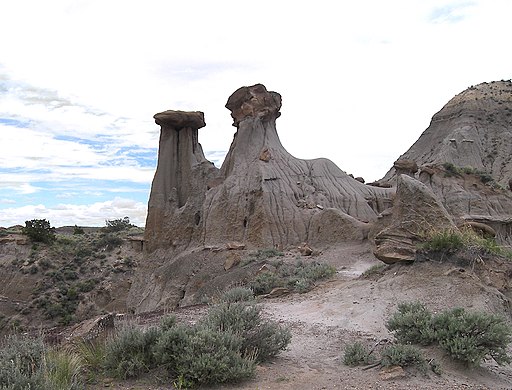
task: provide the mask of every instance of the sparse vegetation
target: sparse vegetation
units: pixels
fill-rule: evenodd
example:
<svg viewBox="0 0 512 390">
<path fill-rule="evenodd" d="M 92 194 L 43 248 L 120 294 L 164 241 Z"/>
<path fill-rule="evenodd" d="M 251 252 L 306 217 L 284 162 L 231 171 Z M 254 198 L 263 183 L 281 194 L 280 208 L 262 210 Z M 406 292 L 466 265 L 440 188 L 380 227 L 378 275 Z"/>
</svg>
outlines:
<svg viewBox="0 0 512 390">
<path fill-rule="evenodd" d="M 224 294 L 226 301 L 212 307 L 205 317 L 195 325 L 178 324 L 174 316 L 165 316 L 158 327 L 144 328 L 127 325 L 106 341 L 85 341 L 75 344 L 72 349 L 50 349 L 39 339 L 11 336 L 5 340 L 0 351 L 0 388 L 19 389 L 84 389 L 84 383 L 96 383 L 101 377 L 106 375 L 121 379 L 134 378 L 154 369 L 166 370 L 169 375 L 169 381 L 179 388 L 190 388 L 202 384 L 212 384 L 237 381 L 253 376 L 257 362 L 267 360 L 275 356 L 289 344 L 291 336 L 289 330 L 272 321 L 264 319 L 254 300 L 232 301 L 231 297 L 240 296 L 249 297 L 250 290 L 238 288 Z"/>
<path fill-rule="evenodd" d="M 250 253 L 248 257 L 241 262 L 241 266 L 244 266 L 253 262 L 261 261 L 276 257 L 280 257 L 284 256 L 284 253 L 276 249 L 272 248 L 268 248 L 264 249 L 260 249 L 254 252 Z"/>
<path fill-rule="evenodd" d="M 332 276 L 336 271 L 334 267 L 324 263 L 320 263 L 315 261 L 306 263 L 300 260 L 293 264 L 280 262 L 275 265 L 275 270 L 271 270 L 259 274 L 249 285 L 256 295 L 266 294 L 276 287 L 284 287 L 301 293 L 306 292 L 312 289 L 315 281 Z"/>
<path fill-rule="evenodd" d="M 497 255 L 510 256 L 509 252 L 497 244 L 494 238 L 486 238 L 479 235 L 469 228 L 468 229 L 456 230 L 453 229 L 434 231 L 430 234 L 425 242 L 420 245 L 420 249 L 428 251 L 437 251 L 449 254 L 454 253 L 460 250 L 468 250 L 474 252 L 478 252 Z"/>
<path fill-rule="evenodd" d="M 432 315 L 425 305 L 419 302 L 413 302 L 409 303 L 403 302 L 398 305 L 398 311 L 387 321 L 386 326 L 392 333 L 393 331 L 397 340 L 402 343 L 411 343 L 423 345 L 430 345 L 435 339 L 435 334 L 432 326 Z"/>
</svg>

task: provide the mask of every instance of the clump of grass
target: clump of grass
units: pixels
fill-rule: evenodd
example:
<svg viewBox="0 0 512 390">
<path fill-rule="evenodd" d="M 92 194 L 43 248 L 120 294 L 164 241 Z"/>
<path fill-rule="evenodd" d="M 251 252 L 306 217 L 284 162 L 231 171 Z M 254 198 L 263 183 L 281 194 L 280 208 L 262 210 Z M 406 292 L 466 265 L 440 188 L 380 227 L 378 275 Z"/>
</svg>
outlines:
<svg viewBox="0 0 512 390">
<path fill-rule="evenodd" d="M 497 244 L 494 238 L 483 237 L 479 235 L 470 228 L 460 230 L 456 229 L 450 229 L 434 231 L 429 234 L 424 242 L 420 245 L 420 249 L 428 251 L 436 251 L 451 254 L 461 250 L 469 250 L 473 252 L 479 252 L 487 254 L 506 256 L 510 255 L 507 250 Z"/>
<path fill-rule="evenodd" d="M 63 349 L 58 350 L 52 350 L 47 353 L 45 357 L 45 378 L 49 389 L 56 389 L 77 390 L 83 388 L 82 376 L 81 374 L 83 369 L 79 355 L 71 351 Z"/>
</svg>

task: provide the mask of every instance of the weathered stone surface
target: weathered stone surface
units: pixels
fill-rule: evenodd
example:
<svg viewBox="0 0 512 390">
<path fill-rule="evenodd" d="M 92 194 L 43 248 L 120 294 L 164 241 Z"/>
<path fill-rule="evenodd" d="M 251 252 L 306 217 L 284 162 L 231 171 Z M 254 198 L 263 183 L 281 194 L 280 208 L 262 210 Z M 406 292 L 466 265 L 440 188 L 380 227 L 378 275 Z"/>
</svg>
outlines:
<svg viewBox="0 0 512 390">
<path fill-rule="evenodd" d="M 378 233 L 374 235 L 375 248 L 374 253 L 377 258 L 388 264 L 403 261 L 413 261 L 416 253 L 416 244 L 424 239 L 430 231 L 448 229 L 456 229 L 454 222 L 440 201 L 428 187 L 417 180 L 406 175 L 400 175 L 397 179 L 397 189 L 391 214 L 384 219 L 384 224 L 380 223 L 375 225 L 373 229 L 379 229 Z"/>
<path fill-rule="evenodd" d="M 198 111 L 192 112 L 169 110 L 163 112 L 155 114 L 154 117 L 156 123 L 161 126 L 168 128 L 172 128 L 176 130 L 180 130 L 184 128 L 191 128 L 196 130 L 205 126 L 204 113 Z"/>
<path fill-rule="evenodd" d="M 158 165 L 151 191 L 145 238 L 145 259 L 133 281 L 128 304 L 140 311 L 194 302 L 206 288 L 197 278 L 203 270 L 212 267 L 208 280 L 220 281 L 226 275 L 231 275 L 230 284 L 235 283 L 240 266 L 224 271 L 224 258 L 215 258 L 213 251 L 204 252 L 202 248 L 224 248 L 228 242 L 240 242 L 246 249 L 295 247 L 303 242 L 320 243 L 325 237 L 331 244 L 346 237 L 360 239 L 365 236 L 368 222 L 376 220 L 379 213 L 390 206 L 393 189 L 370 187 L 353 179 L 327 159 L 301 160 L 290 155 L 281 144 L 276 129 L 275 119 L 280 116 L 281 98 L 279 94 L 268 91 L 261 83 L 250 87 L 242 87 L 233 93 L 226 105 L 231 112 L 237 131 L 220 171 L 205 159 L 197 137 L 197 127 L 181 127 L 202 125 L 195 114 L 177 114 L 173 111 L 156 115 L 161 128 Z M 334 235 L 329 235 L 329 226 L 322 223 L 332 223 Z M 215 267 L 206 261 L 219 261 Z"/>
<path fill-rule="evenodd" d="M 262 121 L 273 120 L 280 116 L 279 111 L 281 107 L 281 97 L 277 92 L 267 91 L 266 87 L 261 84 L 257 84 L 249 87 L 242 87 L 235 91 L 229 98 L 225 106 L 231 111 L 231 115 L 234 121 L 233 126 L 237 127 L 240 122 L 249 117 L 262 119 Z"/>
<path fill-rule="evenodd" d="M 224 270 L 227 271 L 229 270 L 240 263 L 241 259 L 241 257 L 239 253 L 231 252 L 230 253 L 226 255 L 226 259 L 224 262 Z"/>
<path fill-rule="evenodd" d="M 412 176 L 418 171 L 418 167 L 415 161 L 407 159 L 400 159 L 396 161 L 395 161 L 393 166 L 395 170 L 397 175 L 404 174 L 408 174 L 406 175 Z"/>
<path fill-rule="evenodd" d="M 489 83 L 484 83 L 470 87 L 453 98 L 433 117 L 429 126 L 415 143 L 400 158 L 414 161 L 419 165 L 451 163 L 458 167 L 471 167 L 491 175 L 505 187 L 512 176 L 512 161 L 509 157 L 512 146 L 512 129 L 510 118 L 512 111 L 512 81 L 498 81 Z M 392 168 L 386 175 L 384 179 L 389 180 L 396 176 L 396 169 Z"/>
<path fill-rule="evenodd" d="M 185 248 L 199 231 L 203 203 L 208 184 L 216 176 L 218 169 L 210 162 L 204 156 L 201 146 L 198 141 L 198 128 L 204 126 L 203 113 L 199 112 L 166 111 L 155 115 L 155 120 L 161 127 L 157 170 L 152 185 L 149 202 L 145 234 L 145 249 L 151 252 L 158 248 Z"/>
</svg>

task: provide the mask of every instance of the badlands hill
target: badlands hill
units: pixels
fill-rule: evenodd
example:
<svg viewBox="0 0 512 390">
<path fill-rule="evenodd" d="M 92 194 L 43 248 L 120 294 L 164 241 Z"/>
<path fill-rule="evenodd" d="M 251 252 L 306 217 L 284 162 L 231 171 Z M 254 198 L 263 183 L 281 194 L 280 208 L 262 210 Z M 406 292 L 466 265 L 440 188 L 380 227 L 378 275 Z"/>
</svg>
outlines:
<svg viewBox="0 0 512 390">
<path fill-rule="evenodd" d="M 470 87 L 453 98 L 437 113 L 433 116 L 430 125 L 419 138 L 400 158 L 414 161 L 419 165 L 450 163 L 458 167 L 470 167 L 490 175 L 499 183 L 508 187 L 509 182 L 512 178 L 512 82 L 508 80 L 480 84 Z M 397 173 L 393 167 L 386 175 L 384 179 L 390 179 Z"/>
</svg>

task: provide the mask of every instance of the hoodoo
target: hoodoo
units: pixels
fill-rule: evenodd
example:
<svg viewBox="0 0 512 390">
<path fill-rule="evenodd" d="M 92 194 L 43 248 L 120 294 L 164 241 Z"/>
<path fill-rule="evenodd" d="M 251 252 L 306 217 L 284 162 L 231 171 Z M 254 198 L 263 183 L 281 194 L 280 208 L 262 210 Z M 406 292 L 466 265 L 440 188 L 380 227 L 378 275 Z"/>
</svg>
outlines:
<svg viewBox="0 0 512 390">
<path fill-rule="evenodd" d="M 301 160 L 290 155 L 281 144 L 276 128 L 276 119 L 280 116 L 281 96 L 259 84 L 240 88 L 229 97 L 226 106 L 231 113 L 236 131 L 233 141 L 220 170 L 205 159 L 198 138 L 198 129 L 204 126 L 203 114 L 199 112 L 168 111 L 155 115 L 156 123 L 161 126 L 158 164 L 151 191 L 145 237 L 146 243 L 146 255 L 133 284 L 130 295 L 130 305 L 141 311 L 197 301 L 206 285 L 213 290 L 217 284 L 226 283 L 226 271 L 223 266 L 226 256 L 218 253 L 227 248 L 286 248 L 307 242 L 318 247 L 333 244 L 342 240 L 362 240 L 367 237 L 370 222 L 375 221 L 379 213 L 391 205 L 392 189 L 368 186 L 348 175 L 328 159 Z M 232 283 L 244 276 L 235 269 L 229 277 Z"/>
</svg>

